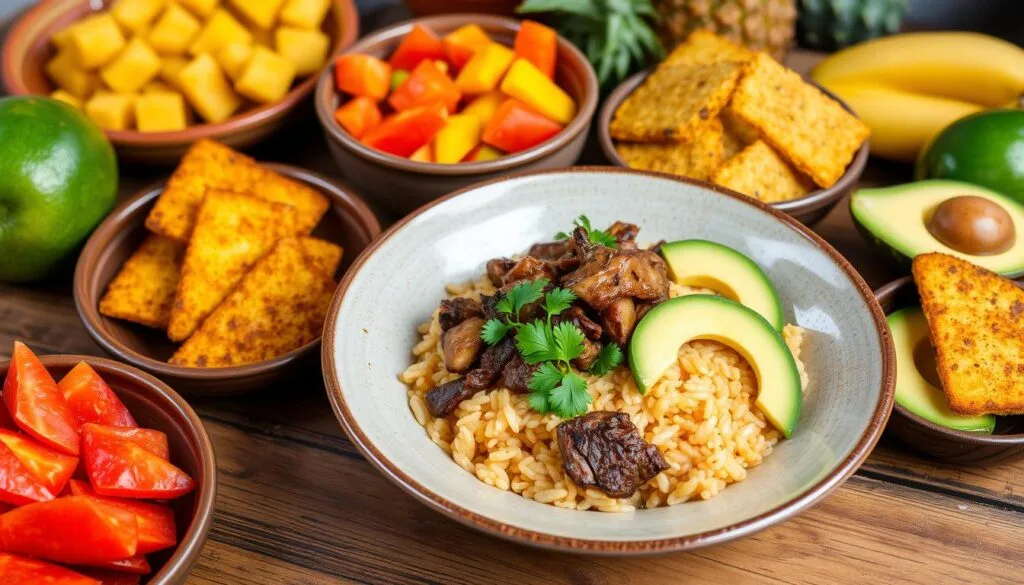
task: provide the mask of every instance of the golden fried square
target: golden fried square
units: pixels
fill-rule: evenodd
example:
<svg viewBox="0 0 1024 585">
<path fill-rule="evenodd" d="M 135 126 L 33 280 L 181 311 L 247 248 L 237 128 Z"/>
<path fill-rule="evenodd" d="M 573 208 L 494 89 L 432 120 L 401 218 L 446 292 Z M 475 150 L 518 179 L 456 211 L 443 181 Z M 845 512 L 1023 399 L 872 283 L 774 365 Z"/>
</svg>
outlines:
<svg viewBox="0 0 1024 585">
<path fill-rule="evenodd" d="M 701 29 L 691 33 L 684 42 L 676 46 L 662 62 L 666 65 L 672 65 L 685 62 L 696 63 L 708 63 L 726 61 L 747 61 L 753 58 L 753 52 L 739 44 L 730 41 L 709 31 Z"/>
<path fill-rule="evenodd" d="M 814 190 L 813 183 L 799 173 L 762 140 L 758 140 L 724 163 L 712 175 L 710 181 L 766 203 L 780 202 L 804 196 Z"/>
<path fill-rule="evenodd" d="M 305 253 L 309 258 L 320 266 L 328 276 L 333 276 L 337 270 L 343 254 L 343 249 L 339 246 L 328 241 L 312 237 L 301 237 L 299 241 Z"/>
<path fill-rule="evenodd" d="M 184 245 L 172 239 L 151 233 L 124 263 L 118 273 L 109 284 L 106 292 L 99 304 L 100 313 L 109 317 L 127 320 L 154 328 L 167 329 L 185 249 Z"/>
<path fill-rule="evenodd" d="M 715 118 L 700 126 L 691 143 L 637 143 L 623 142 L 616 145 L 617 151 L 631 168 L 668 173 L 706 181 L 711 174 L 724 161 L 723 139 L 723 127 L 719 119 Z"/>
</svg>

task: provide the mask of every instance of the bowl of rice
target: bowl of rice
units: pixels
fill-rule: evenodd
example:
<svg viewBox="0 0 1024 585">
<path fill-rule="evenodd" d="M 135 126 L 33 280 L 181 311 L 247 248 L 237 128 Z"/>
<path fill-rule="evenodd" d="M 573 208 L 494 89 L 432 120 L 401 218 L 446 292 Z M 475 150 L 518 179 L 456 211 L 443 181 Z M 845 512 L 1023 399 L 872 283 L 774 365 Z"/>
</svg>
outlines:
<svg viewBox="0 0 1024 585">
<path fill-rule="evenodd" d="M 820 238 L 786 215 L 728 190 L 672 176 L 605 167 L 584 167 L 523 174 L 475 185 L 425 206 L 396 224 L 358 258 L 337 290 L 325 326 L 322 363 L 328 394 L 341 426 L 366 457 L 387 477 L 428 506 L 477 529 L 529 545 L 594 554 L 646 554 L 698 548 L 745 536 L 797 514 L 827 495 L 855 471 L 877 442 L 892 408 L 895 371 L 892 346 L 882 313 L 870 290 L 850 264 Z M 613 313 L 592 298 L 580 278 L 595 250 L 615 257 L 619 250 L 599 249 L 600 227 L 614 234 L 621 220 L 631 222 L 630 239 L 617 242 L 646 263 L 628 274 L 666 273 L 660 242 L 688 239 L 706 240 L 731 249 L 758 266 L 777 293 L 777 324 L 758 316 L 790 363 L 799 406 L 790 426 L 782 425 L 762 401 L 780 382 L 744 344 L 756 338 L 756 327 L 727 338 L 710 334 L 687 337 L 656 377 L 644 380 L 635 347 L 647 317 L 666 306 L 701 299 L 737 306 L 735 295 L 708 282 L 681 284 L 676 266 L 669 265 L 670 282 L 657 284 L 651 297 L 635 291 L 628 313 L 637 319 L 619 342 Z M 552 240 L 556 232 L 570 232 L 569 253 L 538 283 L 538 295 L 565 293 L 605 329 L 594 337 L 595 353 L 617 343 L 625 357 L 601 368 L 569 360 L 549 370 L 565 377 L 544 402 L 544 388 L 529 386 L 509 369 L 470 389 L 507 340 L 491 339 L 495 300 L 515 295 L 522 282 L 495 274 L 495 259 L 507 259 L 507 274 L 521 273 L 530 246 Z M 464 303 L 483 327 L 474 369 L 453 365 L 444 339 L 466 323 L 453 321 L 451 308 Z M 608 462 L 593 450 L 610 442 L 610 453 L 628 453 L 632 460 Z M 503 317 L 507 329 L 528 309 L 516 309 Z M 548 367 L 521 353 L 529 372 Z M 557 393 L 574 387 L 578 402 Z M 572 226 L 585 213 L 587 228 Z M 554 315 L 556 329 L 569 317 Z"/>
</svg>

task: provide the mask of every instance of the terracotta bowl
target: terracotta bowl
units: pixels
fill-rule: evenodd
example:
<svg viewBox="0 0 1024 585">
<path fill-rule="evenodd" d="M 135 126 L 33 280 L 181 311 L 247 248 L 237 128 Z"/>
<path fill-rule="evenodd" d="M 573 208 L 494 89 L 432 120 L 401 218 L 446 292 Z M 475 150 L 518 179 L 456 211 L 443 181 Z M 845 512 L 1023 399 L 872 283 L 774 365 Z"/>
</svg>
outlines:
<svg viewBox="0 0 1024 585">
<path fill-rule="evenodd" d="M 133 367 L 107 359 L 76 355 L 51 355 L 40 357 L 42 364 L 57 381 L 81 361 L 87 362 L 108 384 L 142 427 L 156 429 L 167 434 L 172 462 L 190 475 L 196 483 L 196 488 L 191 494 L 169 502 L 175 513 L 179 543 L 176 548 L 157 552 L 147 556 L 154 572 L 142 581 L 147 585 L 183 585 L 195 564 L 206 541 L 213 519 L 217 485 L 217 469 L 213 446 L 200 419 L 183 398 L 161 381 Z M 0 364 L 0 380 L 6 377 L 10 362 L 3 360 Z"/>
<path fill-rule="evenodd" d="M 450 13 L 464 13 L 468 12 L 493 14 L 507 16 L 513 16 L 521 0 L 407 0 L 405 3 L 414 16 L 425 16 Z"/>
<path fill-rule="evenodd" d="M 144 220 L 165 185 L 161 183 L 145 189 L 116 208 L 93 233 L 81 253 L 75 270 L 74 293 L 78 313 L 90 335 L 108 353 L 163 379 L 185 393 L 209 396 L 238 394 L 265 386 L 285 375 L 298 371 L 303 363 L 315 363 L 320 338 L 282 356 L 253 364 L 223 368 L 194 368 L 167 364 L 177 346 L 168 340 L 164 332 L 99 314 L 98 304 L 109 282 L 147 234 Z M 364 201 L 341 186 L 317 174 L 286 165 L 266 164 L 268 168 L 312 186 L 330 198 L 333 204 L 312 234 L 342 246 L 344 250 L 341 271 L 346 270 L 353 261 L 381 231 L 379 223 Z"/>
<path fill-rule="evenodd" d="M 684 179 L 611 167 L 579 167 L 522 174 L 473 185 L 425 206 L 398 222 L 361 255 L 342 281 L 332 303 L 324 335 L 322 362 L 328 394 L 340 423 L 352 441 L 387 478 L 431 508 L 472 527 L 525 544 L 591 554 L 647 554 L 699 548 L 745 536 L 797 514 L 823 498 L 858 468 L 881 434 L 892 406 L 894 375 L 893 353 L 888 328 L 870 289 L 845 259 L 806 227 L 774 209 L 731 192 Z M 490 258 L 517 254 L 567 228 L 580 213 L 587 213 L 595 226 L 606 226 L 616 219 L 638 224 L 641 242 L 698 238 L 719 242 L 739 250 L 761 265 L 778 291 L 787 321 L 806 329 L 800 355 L 810 377 L 793 437 L 778 443 L 760 465 L 750 468 L 746 480 L 727 487 L 712 499 L 622 513 L 578 511 L 541 504 L 485 484 L 432 442 L 413 414 L 400 375 L 413 363 L 412 348 L 421 340 L 416 327 L 431 318 L 448 284 L 480 278 Z"/>
<path fill-rule="evenodd" d="M 235 148 L 244 148 L 265 139 L 287 123 L 289 116 L 312 91 L 318 76 L 312 73 L 299 83 L 280 101 L 269 105 L 248 107 L 227 121 L 215 124 L 200 124 L 181 131 L 147 133 L 135 131 L 105 131 L 121 158 L 128 161 L 147 164 L 175 164 L 193 142 L 201 138 L 212 138 Z M 55 87 L 45 75 L 44 64 L 55 54 L 49 40 L 53 34 L 93 11 L 104 10 L 111 4 L 111 0 L 44 0 L 20 18 L 5 38 L 2 53 L 2 81 L 8 93 L 48 95 Z M 353 0 L 333 0 L 322 29 L 333 39 L 330 55 L 336 54 L 358 37 L 359 21 Z"/>
<path fill-rule="evenodd" d="M 585 143 L 598 99 L 598 83 L 593 69 L 583 54 L 564 38 L 559 37 L 556 80 L 575 100 L 579 107 L 575 119 L 558 135 L 532 149 L 486 162 L 447 164 L 417 162 L 387 154 L 365 146 L 340 127 L 334 119 L 334 113 L 341 102 L 334 85 L 332 66 L 322 73 L 314 97 L 317 112 L 332 154 L 343 174 L 361 192 L 398 213 L 404 214 L 444 194 L 471 184 L 517 172 L 570 166 L 578 160 Z M 344 53 L 369 54 L 385 59 L 415 24 L 425 25 L 440 36 L 469 23 L 477 23 L 494 39 L 510 46 L 519 27 L 519 21 L 503 17 L 474 14 L 459 14 L 416 19 L 389 27 L 366 37 L 348 49 Z"/>
<path fill-rule="evenodd" d="M 845 196 L 852 192 L 864 170 L 869 156 L 869 146 L 866 141 L 860 148 L 847 168 L 845 173 L 836 184 L 827 189 L 819 189 L 801 198 L 769 204 L 774 208 L 795 218 L 806 225 L 812 225 L 824 218 L 835 205 Z M 621 158 L 615 148 L 609 129 L 610 123 L 618 107 L 642 82 L 650 74 L 650 70 L 634 74 L 615 88 L 605 101 L 599 113 L 597 122 L 599 143 L 606 158 L 613 165 L 628 168 L 628 164 Z M 844 108 L 853 113 L 852 109 L 836 96 L 818 85 L 818 88 L 841 104 Z"/>
<path fill-rule="evenodd" d="M 991 435 L 955 430 L 931 422 L 909 411 L 897 402 L 887 430 L 915 450 L 955 464 L 986 466 L 1024 458 L 1024 416 L 998 417 L 995 431 Z M 876 298 L 886 315 L 906 306 L 920 303 L 915 283 L 910 275 L 886 284 L 875 291 Z M 1024 287 L 1024 283 L 1018 282 L 1018 286 Z"/>
</svg>

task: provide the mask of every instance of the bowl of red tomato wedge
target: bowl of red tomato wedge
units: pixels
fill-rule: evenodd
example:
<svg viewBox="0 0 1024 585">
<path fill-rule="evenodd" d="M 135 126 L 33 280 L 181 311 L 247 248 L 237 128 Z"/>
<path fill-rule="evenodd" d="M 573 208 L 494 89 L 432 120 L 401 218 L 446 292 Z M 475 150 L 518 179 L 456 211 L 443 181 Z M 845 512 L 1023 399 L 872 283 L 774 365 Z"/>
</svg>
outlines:
<svg viewBox="0 0 1024 585">
<path fill-rule="evenodd" d="M 183 399 L 162 382 L 134 368 L 109 360 L 84 356 L 36 356 L 25 344 L 15 342 L 11 360 L 0 363 L 0 379 L 4 379 L 0 415 L 0 580 L 3 585 L 176 585 L 185 583 L 207 537 L 212 520 L 216 487 L 216 466 L 213 447 L 198 417 Z"/>
<path fill-rule="evenodd" d="M 358 190 L 395 212 L 404 214 L 447 193 L 484 181 L 524 171 L 572 166 L 582 152 L 599 97 L 597 76 L 585 56 L 571 43 L 543 24 L 484 14 L 455 14 L 416 19 L 391 26 L 364 38 L 336 58 L 320 77 L 315 94 L 316 111 L 332 154 L 345 178 Z"/>
</svg>

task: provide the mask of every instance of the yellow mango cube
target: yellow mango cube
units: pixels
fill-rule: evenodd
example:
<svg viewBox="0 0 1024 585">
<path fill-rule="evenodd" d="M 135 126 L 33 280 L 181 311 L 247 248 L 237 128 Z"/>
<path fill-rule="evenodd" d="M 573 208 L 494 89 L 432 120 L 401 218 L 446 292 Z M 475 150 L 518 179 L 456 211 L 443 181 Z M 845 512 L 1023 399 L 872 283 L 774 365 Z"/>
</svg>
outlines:
<svg viewBox="0 0 1024 585">
<path fill-rule="evenodd" d="M 77 60 L 71 49 L 60 52 L 45 65 L 45 70 L 49 78 L 60 88 L 80 99 L 87 99 L 99 85 L 99 80 L 96 74 L 85 70 L 78 66 Z"/>
<path fill-rule="evenodd" d="M 275 46 L 278 53 L 294 64 L 297 76 L 304 76 L 314 73 L 320 69 L 326 61 L 330 45 L 330 40 L 328 36 L 319 30 L 312 30 L 285 26 L 281 26 L 275 32 Z"/>
<path fill-rule="evenodd" d="M 135 96 L 128 94 L 122 94 L 105 91 L 98 91 L 84 104 L 84 109 L 87 116 L 102 129 L 118 131 L 130 129 L 133 122 L 133 103 Z"/>
<path fill-rule="evenodd" d="M 166 92 L 178 92 L 174 87 L 159 79 L 156 79 L 151 81 L 141 88 L 140 93 L 143 94 Z"/>
<path fill-rule="evenodd" d="M 455 81 L 456 87 L 465 94 L 475 95 L 492 91 L 497 88 L 502 77 L 515 58 L 515 53 L 509 48 L 497 43 L 492 43 L 486 47 L 476 52 L 460 72 Z"/>
<path fill-rule="evenodd" d="M 319 29 L 330 6 L 330 0 L 286 0 L 279 15 L 280 24 L 309 29 Z"/>
<path fill-rule="evenodd" d="M 462 110 L 461 114 L 470 114 L 475 116 L 480 119 L 482 123 L 486 125 L 494 116 L 498 108 L 506 98 L 501 92 L 494 91 L 482 95 L 478 97 L 471 102 Z"/>
<path fill-rule="evenodd" d="M 246 66 L 251 59 L 253 52 L 253 45 L 246 43 L 234 43 L 223 47 L 216 53 L 215 58 L 222 69 L 232 81 L 237 81 L 241 76 Z"/>
<path fill-rule="evenodd" d="M 79 98 L 67 91 L 62 89 L 58 89 L 51 93 L 50 98 L 60 101 L 78 109 L 82 108 L 82 102 Z"/>
<path fill-rule="evenodd" d="M 101 69 L 100 76 L 106 85 L 115 91 L 122 93 L 134 93 L 158 75 L 161 67 L 161 59 L 141 38 L 136 37 L 131 40 L 123 51 L 110 63 Z"/>
<path fill-rule="evenodd" d="M 121 27 L 127 32 L 138 34 L 147 29 L 166 4 L 166 0 L 116 0 L 111 7 L 110 12 Z"/>
<path fill-rule="evenodd" d="M 53 34 L 50 39 L 51 44 L 56 48 L 58 52 L 64 50 L 70 45 L 71 39 L 71 32 L 75 25 L 73 24 Z"/>
<path fill-rule="evenodd" d="M 445 125 L 434 137 L 434 150 L 435 162 L 445 164 L 452 164 L 460 162 L 480 141 L 483 124 L 477 116 L 465 114 L 449 116 Z"/>
<path fill-rule="evenodd" d="M 202 29 L 202 22 L 178 4 L 171 3 L 153 26 L 148 35 L 148 40 L 153 49 L 162 55 L 183 55 Z"/>
<path fill-rule="evenodd" d="M 161 60 L 161 66 L 158 78 L 174 88 L 179 86 L 177 78 L 178 74 L 184 67 L 188 65 L 189 60 L 183 57 L 173 56 L 165 57 Z"/>
<path fill-rule="evenodd" d="M 208 17 L 217 9 L 220 4 L 220 0 L 178 0 L 182 6 L 197 16 L 204 19 Z"/>
<path fill-rule="evenodd" d="M 242 101 L 232 88 L 212 56 L 203 53 L 183 68 L 176 76 L 178 85 L 192 106 L 205 121 L 213 123 L 221 122 L 227 119 L 242 105 Z"/>
<path fill-rule="evenodd" d="M 488 145 L 481 145 L 474 153 L 465 160 L 468 162 L 480 162 L 494 160 L 503 157 L 504 155 L 501 151 Z"/>
<path fill-rule="evenodd" d="M 180 93 L 173 91 L 161 91 L 144 94 L 136 98 L 134 102 L 134 111 L 136 126 L 139 131 L 146 132 L 163 132 L 181 130 L 185 129 L 187 125 L 187 110 L 184 98 Z"/>
<path fill-rule="evenodd" d="M 500 87 L 502 92 L 531 106 L 548 118 L 561 124 L 568 124 L 576 114 L 576 105 L 573 99 L 553 81 L 529 61 L 523 58 L 517 58 L 509 69 Z"/>
<path fill-rule="evenodd" d="M 284 0 L 228 0 L 235 10 L 259 28 L 266 30 L 272 28 L 275 23 Z"/>
<path fill-rule="evenodd" d="M 125 47 L 126 41 L 124 36 L 116 21 L 110 13 L 102 13 L 84 19 L 71 28 L 69 46 L 72 50 L 79 65 L 87 70 L 92 70 L 102 66 L 109 62 Z"/>
<path fill-rule="evenodd" d="M 287 94 L 295 78 L 295 67 L 291 62 L 263 46 L 256 46 L 253 51 L 253 55 L 235 84 L 235 90 L 240 94 L 253 101 L 260 103 L 272 103 L 280 100 Z"/>
<path fill-rule="evenodd" d="M 252 34 L 230 13 L 223 9 L 217 9 L 206 22 L 202 30 L 190 46 L 188 50 L 191 55 L 196 56 L 206 53 L 214 54 L 223 46 L 234 43 L 248 43 L 252 41 Z"/>
</svg>

